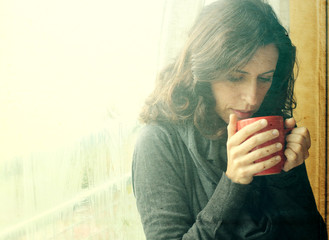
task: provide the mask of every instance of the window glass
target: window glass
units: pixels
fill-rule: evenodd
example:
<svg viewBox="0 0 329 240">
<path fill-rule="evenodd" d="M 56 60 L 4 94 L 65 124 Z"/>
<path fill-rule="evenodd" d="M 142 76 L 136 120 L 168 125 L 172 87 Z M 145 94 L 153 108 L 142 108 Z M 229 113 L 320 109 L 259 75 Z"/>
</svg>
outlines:
<svg viewBox="0 0 329 240">
<path fill-rule="evenodd" d="M 59 0 L 55 1 L 39 0 L 22 1 L 18 0 L 0 1 L 0 129 L 0 227 L 0 240 L 41 239 L 145 239 L 136 206 L 131 183 L 131 160 L 135 138 L 140 128 L 138 114 L 146 96 L 152 90 L 156 72 L 175 56 L 186 36 L 187 30 L 204 4 L 208 4 L 214 0 L 178 0 L 131 0 L 119 1 L 97 0 Z M 289 23 L 289 0 L 271 1 L 286 27 Z"/>
<path fill-rule="evenodd" d="M 55 1 L 35 0 L 25 1 L 0 1 L 0 45 L 1 49 L 0 68 L 0 141 L 1 145 L 0 158 L 0 239 L 133 239 L 144 239 L 132 192 L 130 171 L 133 143 L 139 126 L 137 120 L 138 111 L 145 97 L 152 87 L 155 75 L 163 8 L 163 1 L 143 0 L 110 1 L 104 0 L 59 0 Z"/>
</svg>

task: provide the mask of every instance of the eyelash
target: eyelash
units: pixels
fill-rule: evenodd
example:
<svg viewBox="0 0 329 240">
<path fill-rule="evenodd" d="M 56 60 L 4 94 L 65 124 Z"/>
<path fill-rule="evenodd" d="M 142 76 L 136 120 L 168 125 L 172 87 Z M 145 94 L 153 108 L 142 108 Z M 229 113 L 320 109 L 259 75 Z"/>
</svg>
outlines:
<svg viewBox="0 0 329 240">
<path fill-rule="evenodd" d="M 242 77 L 238 77 L 230 76 L 229 75 L 228 80 L 232 82 L 237 82 L 242 80 L 244 78 Z"/>
<path fill-rule="evenodd" d="M 261 80 L 263 82 L 271 82 L 272 81 L 272 77 L 270 78 L 260 77 L 259 80 Z"/>
<path fill-rule="evenodd" d="M 230 76 L 229 75 L 228 80 L 232 82 L 237 82 L 243 80 L 243 76 L 239 77 Z M 268 78 L 262 77 L 257 78 L 262 82 L 270 82 L 272 81 L 272 77 Z"/>
</svg>

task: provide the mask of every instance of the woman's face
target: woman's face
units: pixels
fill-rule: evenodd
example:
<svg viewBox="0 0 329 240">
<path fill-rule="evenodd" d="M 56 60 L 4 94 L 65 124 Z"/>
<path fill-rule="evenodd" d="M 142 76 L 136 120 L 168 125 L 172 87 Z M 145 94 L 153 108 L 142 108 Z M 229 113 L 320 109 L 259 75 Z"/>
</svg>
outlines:
<svg viewBox="0 0 329 240">
<path fill-rule="evenodd" d="M 229 115 L 233 113 L 237 115 L 238 119 L 243 119 L 251 117 L 256 112 L 257 112 L 262 103 L 265 96 L 271 86 L 278 59 L 278 51 L 274 44 L 270 44 L 258 49 L 252 59 L 243 67 L 235 72 L 231 73 L 215 82 L 211 84 L 213 94 L 216 101 L 216 112 L 227 124 L 229 121 Z"/>
</svg>

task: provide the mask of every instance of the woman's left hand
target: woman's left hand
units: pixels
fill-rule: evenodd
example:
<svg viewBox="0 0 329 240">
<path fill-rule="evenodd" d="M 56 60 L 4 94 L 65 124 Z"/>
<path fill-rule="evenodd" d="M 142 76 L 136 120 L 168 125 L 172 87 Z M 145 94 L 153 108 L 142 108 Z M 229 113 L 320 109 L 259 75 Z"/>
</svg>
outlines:
<svg viewBox="0 0 329 240">
<path fill-rule="evenodd" d="M 287 172 L 288 171 L 304 163 L 305 160 L 309 157 L 309 153 L 308 151 L 311 146 L 311 141 L 309 132 L 307 128 L 303 127 L 302 127 L 293 128 L 293 127 L 297 124 L 294 118 L 290 118 L 285 121 L 285 128 L 292 128 L 293 129 L 290 134 L 287 135 L 286 140 L 287 144 L 286 145 L 286 149 L 284 153 L 286 157 L 286 161 L 284 165 L 283 170 Z"/>
</svg>

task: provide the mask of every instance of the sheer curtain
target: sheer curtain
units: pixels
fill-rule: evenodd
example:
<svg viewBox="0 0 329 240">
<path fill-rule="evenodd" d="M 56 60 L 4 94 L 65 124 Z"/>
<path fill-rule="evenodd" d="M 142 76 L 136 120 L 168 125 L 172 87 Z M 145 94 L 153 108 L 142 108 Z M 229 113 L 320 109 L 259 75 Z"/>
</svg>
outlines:
<svg viewBox="0 0 329 240">
<path fill-rule="evenodd" d="M 131 0 L 119 1 L 97 0 L 31 0 L 27 1 L 15 0 L 8 1 L 0 0 L 0 127 L 0 213 L 0 240 L 40 239 L 144 239 L 143 232 L 131 186 L 131 158 L 135 139 L 139 129 L 138 113 L 145 98 L 152 89 L 156 72 L 176 56 L 186 37 L 189 28 L 204 5 L 214 0 Z M 287 9 L 282 5 L 276 5 L 278 9 Z"/>
<path fill-rule="evenodd" d="M 165 66 L 169 62 L 174 58 L 175 58 L 181 48 L 183 43 L 187 36 L 189 28 L 191 27 L 194 22 L 196 17 L 201 10 L 205 3 L 205 0 L 196 0 L 192 1 L 188 0 L 181 0 L 177 1 L 173 0 L 167 0 L 164 5 L 162 27 L 158 58 L 159 58 L 158 68 L 159 70 Z"/>
</svg>

